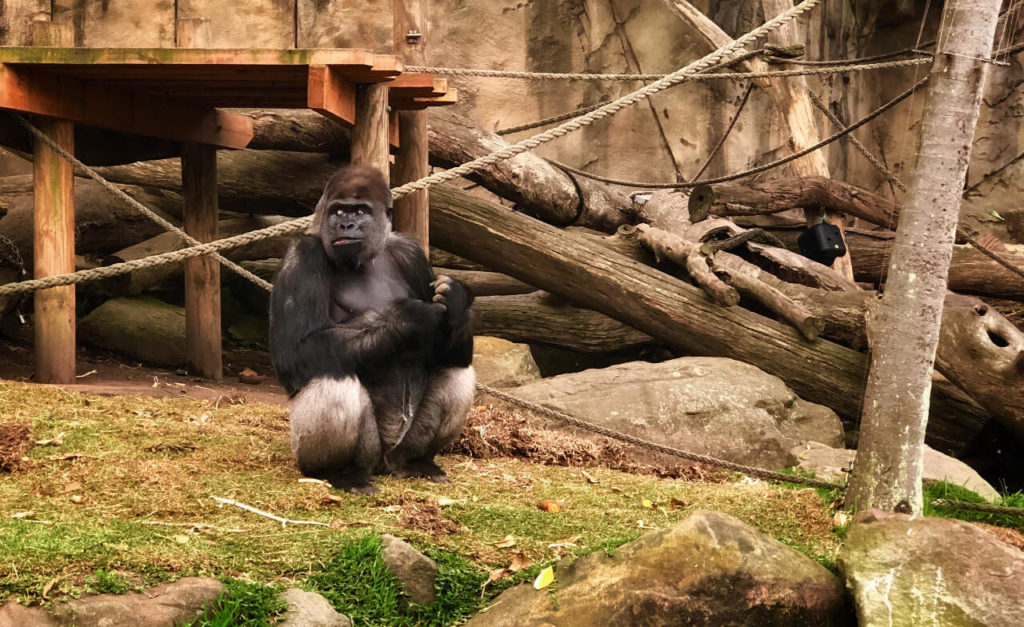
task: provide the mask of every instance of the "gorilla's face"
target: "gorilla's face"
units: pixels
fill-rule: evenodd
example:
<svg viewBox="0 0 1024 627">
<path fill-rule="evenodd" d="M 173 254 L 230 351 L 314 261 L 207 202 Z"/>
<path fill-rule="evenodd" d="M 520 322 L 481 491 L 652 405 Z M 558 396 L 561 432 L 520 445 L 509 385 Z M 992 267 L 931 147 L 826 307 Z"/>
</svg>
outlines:
<svg viewBox="0 0 1024 627">
<path fill-rule="evenodd" d="M 343 267 L 358 267 L 374 257 L 383 247 L 385 239 L 391 230 L 390 215 L 390 191 L 380 172 L 371 167 L 355 165 L 343 168 L 331 178 L 317 207 L 317 217 L 319 221 L 319 233 L 325 252 L 336 265 Z"/>
</svg>

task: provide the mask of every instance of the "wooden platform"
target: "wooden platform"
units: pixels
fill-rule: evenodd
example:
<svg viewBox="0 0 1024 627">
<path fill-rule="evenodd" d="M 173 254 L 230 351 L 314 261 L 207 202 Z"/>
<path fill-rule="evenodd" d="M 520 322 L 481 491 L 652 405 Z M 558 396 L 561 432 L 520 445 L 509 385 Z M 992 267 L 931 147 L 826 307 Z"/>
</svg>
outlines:
<svg viewBox="0 0 1024 627">
<path fill-rule="evenodd" d="M 224 148 L 244 148 L 252 138 L 251 122 L 246 116 L 215 110 L 219 108 L 312 108 L 351 128 L 355 122 L 355 84 L 386 83 L 389 88 L 389 105 L 394 112 L 455 103 L 456 93 L 448 88 L 447 81 L 422 74 L 403 74 L 397 57 L 355 49 L 311 50 L 251 50 L 140 48 L 114 49 L 0 47 L 0 107 L 128 132 L 180 141 L 189 141 Z M 392 144 L 397 144 L 397 130 L 391 130 Z"/>
<path fill-rule="evenodd" d="M 351 161 L 373 164 L 388 176 L 390 146 L 398 145 L 397 111 L 453 104 L 457 97 L 444 80 L 423 74 L 403 73 L 397 57 L 353 49 L 290 49 L 102 48 L 0 47 L 0 108 L 32 115 L 38 128 L 63 149 L 74 154 L 74 124 L 78 123 L 181 142 L 185 231 L 199 241 L 217 240 L 216 148 L 244 149 L 253 138 L 252 118 L 225 108 L 311 108 L 352 129 Z M 74 224 L 73 177 L 70 165 L 42 142 L 35 142 L 35 278 L 74 271 Z M 192 372 L 213 378 L 221 378 L 219 265 L 210 257 L 188 259 L 185 271 L 187 361 Z M 75 287 L 43 289 L 35 294 L 36 381 L 68 384 L 75 378 Z M 427 170 L 425 149 L 415 159 Z"/>
</svg>

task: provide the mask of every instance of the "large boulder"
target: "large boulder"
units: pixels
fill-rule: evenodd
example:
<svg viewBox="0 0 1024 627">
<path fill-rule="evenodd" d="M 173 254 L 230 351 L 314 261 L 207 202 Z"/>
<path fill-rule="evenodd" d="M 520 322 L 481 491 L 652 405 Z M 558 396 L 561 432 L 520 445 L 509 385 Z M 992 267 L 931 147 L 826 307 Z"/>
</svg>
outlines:
<svg viewBox="0 0 1024 627">
<path fill-rule="evenodd" d="M 141 593 L 109 594 L 90 596 L 54 604 L 48 612 L 40 608 L 26 608 L 12 601 L 0 608 L 0 627 L 49 627 L 57 625 L 74 625 L 78 627 L 104 627 L 118 625 L 130 625 L 138 627 L 169 627 L 192 622 L 213 606 L 223 589 L 223 583 L 215 579 L 188 577 L 172 583 L 158 585 Z"/>
<path fill-rule="evenodd" d="M 612 429 L 667 445 L 724 458 L 731 461 L 770 468 L 784 468 L 787 464 L 791 448 L 810 439 L 842 447 L 844 440 L 842 423 L 831 409 L 801 400 L 778 378 L 750 365 L 730 359 L 706 357 L 685 357 L 658 363 L 635 362 L 544 379 L 516 388 L 516 396 L 599 424 Z M 564 424 L 551 419 L 546 426 L 550 428 L 565 428 Z"/>
<path fill-rule="evenodd" d="M 473 366 L 476 378 L 479 383 L 495 387 L 511 387 L 520 385 L 540 378 L 540 372 L 528 345 L 514 343 L 504 339 L 487 336 L 475 336 L 474 343 Z"/>
<path fill-rule="evenodd" d="M 929 625 L 985 625 L 994 627 L 1021 624 L 1024 610 L 1024 553 L 1002 542 L 971 524 L 951 519 L 927 518 L 869 510 L 858 515 L 849 529 L 838 563 L 846 584 L 853 597 L 860 624 L 904 626 Z"/>
<path fill-rule="evenodd" d="M 165 366 L 179 366 L 185 364 L 185 313 L 184 308 L 168 304 L 151 297 L 126 297 L 109 300 L 98 307 L 81 320 L 78 326 L 78 335 L 81 341 L 87 344 L 122 354 L 146 363 Z"/>
<path fill-rule="evenodd" d="M 468 624 L 477 627 L 558 625 L 562 627 L 604 625 L 843 625 L 851 622 L 840 581 L 816 562 L 730 516 L 716 512 L 698 511 L 673 527 L 648 534 L 615 550 L 611 556 L 601 550 L 576 559 L 566 558 L 556 565 L 557 605 L 553 602 L 552 591 L 523 584 L 503 592 L 485 613 L 478 614 Z"/>
<path fill-rule="evenodd" d="M 925 483 L 944 481 L 966 488 L 989 500 L 993 500 L 1000 497 L 999 493 L 975 471 L 965 463 L 926 446 L 924 448 L 922 478 Z M 848 475 L 856 456 L 856 451 L 848 449 L 838 449 L 816 442 L 807 442 L 791 449 L 789 465 L 813 472 L 817 478 L 830 481 L 841 480 Z"/>
</svg>

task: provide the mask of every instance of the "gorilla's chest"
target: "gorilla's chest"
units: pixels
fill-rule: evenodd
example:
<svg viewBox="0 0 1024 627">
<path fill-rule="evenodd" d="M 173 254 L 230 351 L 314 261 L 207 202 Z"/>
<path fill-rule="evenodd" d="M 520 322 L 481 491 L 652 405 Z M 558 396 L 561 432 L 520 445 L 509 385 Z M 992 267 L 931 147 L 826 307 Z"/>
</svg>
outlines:
<svg viewBox="0 0 1024 627">
<path fill-rule="evenodd" d="M 353 316 L 372 310 L 381 310 L 397 300 L 413 297 L 413 293 L 399 272 L 397 267 L 389 260 L 376 257 L 371 262 L 356 270 L 336 274 L 333 279 L 331 294 L 331 318 L 334 323 L 342 322 Z"/>
</svg>

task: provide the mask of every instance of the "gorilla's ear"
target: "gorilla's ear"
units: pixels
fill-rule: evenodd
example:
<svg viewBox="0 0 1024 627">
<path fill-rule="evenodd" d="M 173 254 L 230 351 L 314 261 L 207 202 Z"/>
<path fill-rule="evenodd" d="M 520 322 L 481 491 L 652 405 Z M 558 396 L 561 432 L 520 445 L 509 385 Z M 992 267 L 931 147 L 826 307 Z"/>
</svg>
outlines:
<svg viewBox="0 0 1024 627">
<path fill-rule="evenodd" d="M 385 207 L 386 216 L 389 221 L 393 221 L 393 202 L 389 201 Z"/>
</svg>

